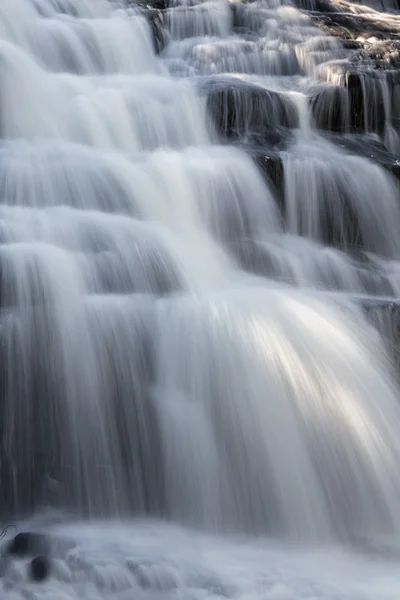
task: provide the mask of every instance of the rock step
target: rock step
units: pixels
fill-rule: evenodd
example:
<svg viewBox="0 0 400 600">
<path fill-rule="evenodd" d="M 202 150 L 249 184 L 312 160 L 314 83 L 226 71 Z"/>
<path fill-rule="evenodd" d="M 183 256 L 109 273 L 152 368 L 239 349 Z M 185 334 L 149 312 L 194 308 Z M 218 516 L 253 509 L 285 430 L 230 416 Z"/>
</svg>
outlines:
<svg viewBox="0 0 400 600">
<path fill-rule="evenodd" d="M 376 135 L 368 134 L 347 134 L 323 133 L 320 137 L 340 148 L 349 155 L 363 157 L 382 167 L 400 181 L 400 160 L 398 156 L 389 152 L 384 145 Z M 266 143 L 265 145 L 243 144 L 242 145 L 255 161 L 262 171 L 265 176 L 271 180 L 279 196 L 282 196 L 284 184 L 283 177 L 282 152 L 290 152 L 290 144 L 293 143 L 294 138 L 289 136 L 285 137 L 281 136 L 275 145 Z"/>
<path fill-rule="evenodd" d="M 299 127 L 299 120 L 297 107 L 288 95 L 267 89 L 259 85 L 226 75 L 212 77 L 201 78 L 198 85 L 200 94 L 206 96 L 208 112 L 217 134 L 223 139 L 257 138 L 263 140 L 270 139 L 272 132 L 281 131 L 282 135 L 287 135 L 281 130 L 285 128 L 293 129 Z"/>
<path fill-rule="evenodd" d="M 363 226 L 363 208 L 357 200 L 357 185 L 361 180 L 364 186 L 368 180 L 366 194 L 374 193 L 383 200 L 382 208 L 384 212 L 385 201 L 390 205 L 396 195 L 400 202 L 399 185 L 394 184 L 400 179 L 400 160 L 385 149 L 376 136 L 362 135 L 339 135 L 330 134 L 312 138 L 308 145 L 304 145 L 304 157 L 302 153 L 302 147 L 297 145 L 296 137 L 281 140 L 277 146 L 258 146 L 254 144 L 241 145 L 251 156 L 263 174 L 268 185 L 272 184 L 283 219 L 291 231 L 293 227 L 293 209 L 297 215 L 295 229 L 298 234 L 313 238 L 313 227 L 309 224 L 315 217 L 319 223 L 319 241 L 336 247 L 349 249 L 356 247 L 374 252 Z M 374 165 L 378 165 L 394 176 L 387 179 Z M 377 177 L 386 190 L 386 196 L 377 189 Z M 316 197 L 318 203 L 308 203 L 308 196 Z M 303 222 L 300 216 L 302 211 L 310 217 Z"/>
<path fill-rule="evenodd" d="M 364 310 L 367 317 L 371 324 L 379 331 L 395 368 L 395 375 L 400 383 L 400 299 L 390 298 L 378 298 L 380 297 L 370 298 L 366 297 L 359 299 L 360 304 Z"/>
<path fill-rule="evenodd" d="M 321 69 L 321 78 L 327 81 L 323 84 L 314 86 L 309 93 L 308 100 L 314 127 L 321 131 L 337 133 L 376 133 L 380 135 L 387 152 L 400 156 L 400 73 L 394 70 L 382 71 L 360 71 L 347 64 L 333 63 Z M 267 89 L 261 85 L 227 75 L 199 78 L 198 88 L 200 95 L 206 96 L 209 115 L 217 134 L 222 141 L 240 139 L 256 141 L 269 144 L 290 135 L 290 131 L 299 127 L 299 108 L 290 94 Z M 394 162 L 386 158 L 383 164 L 392 162 L 397 172 L 397 167 Z"/>
<path fill-rule="evenodd" d="M 358 131 L 375 132 L 381 135 L 385 135 L 385 127 L 390 126 L 397 135 L 398 139 L 393 142 L 394 146 L 391 150 L 400 153 L 400 72 L 394 69 L 379 70 L 369 65 L 360 65 L 348 62 L 333 62 L 321 66 L 318 72 L 319 80 L 324 81 L 324 85 L 315 89 L 310 98 L 311 108 L 316 126 L 321 129 L 336 131 Z"/>
</svg>

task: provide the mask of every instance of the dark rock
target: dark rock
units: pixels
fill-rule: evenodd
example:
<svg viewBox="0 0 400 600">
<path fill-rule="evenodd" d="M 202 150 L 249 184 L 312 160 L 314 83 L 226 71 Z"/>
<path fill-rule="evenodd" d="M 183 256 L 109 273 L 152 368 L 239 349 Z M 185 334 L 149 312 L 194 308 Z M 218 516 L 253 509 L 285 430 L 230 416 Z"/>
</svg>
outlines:
<svg viewBox="0 0 400 600">
<path fill-rule="evenodd" d="M 247 30 L 243 26 L 243 16 L 244 8 L 243 4 L 231 2 L 229 6 L 231 12 L 232 22 L 232 26 L 236 33 L 243 33 Z M 244 32 L 242 31 L 244 28 Z"/>
<path fill-rule="evenodd" d="M 343 48 L 347 50 L 358 50 L 362 48 L 363 46 L 362 42 L 357 40 L 349 39 L 341 39 L 341 43 Z"/>
<path fill-rule="evenodd" d="M 11 556 L 23 557 L 36 554 L 47 554 L 49 551 L 49 543 L 46 537 L 41 534 L 29 532 L 26 532 L 17 534 L 7 547 L 7 551 Z"/>
<path fill-rule="evenodd" d="M 50 562 L 46 557 L 42 556 L 38 556 L 31 561 L 29 568 L 29 575 L 32 581 L 41 582 L 45 580 L 49 576 L 50 572 Z"/>
<path fill-rule="evenodd" d="M 154 7 L 144 9 L 140 12 L 147 20 L 151 28 L 153 42 L 154 48 L 156 54 L 160 54 L 164 48 L 166 44 L 167 40 L 167 35 L 164 29 L 163 22 L 162 14 L 160 10 L 159 10 Z"/>
<path fill-rule="evenodd" d="M 385 101 L 395 93 L 393 88 L 397 85 L 396 78 L 391 75 L 391 71 L 377 69 L 369 65 L 357 65 L 347 62 L 326 64 L 320 71 L 320 77 L 329 83 L 335 82 L 336 86 L 343 88 L 347 91 L 347 95 L 333 86 L 326 90 L 319 89 L 312 97 L 311 102 L 314 117 L 321 128 L 334 130 L 362 131 L 382 133 L 387 119 L 395 107 L 393 103 Z"/>
<path fill-rule="evenodd" d="M 168 8 L 168 0 L 150 0 L 150 1 L 146 3 L 152 8 L 158 10 L 163 10 Z"/>
<path fill-rule="evenodd" d="M 335 170 L 329 177 L 325 177 L 323 168 L 315 174 L 319 180 L 320 223 L 321 227 L 321 238 L 325 244 L 349 250 L 355 247 L 367 249 L 365 245 L 366 241 L 356 211 L 353 198 L 354 188 L 345 177 L 341 175 L 341 170 L 336 164 Z M 291 152 L 291 141 L 295 141 L 296 137 L 288 137 L 285 141 L 274 146 L 240 145 L 253 159 L 263 175 L 268 185 L 275 188 L 275 195 L 283 220 L 287 217 L 288 194 L 286 169 L 290 169 L 290 176 L 293 185 L 293 165 L 286 162 L 286 158 Z M 322 136 L 326 140 L 340 147 L 344 152 L 344 156 L 360 156 L 384 168 L 395 176 L 399 176 L 400 165 L 397 157 L 389 152 L 376 134 L 340 134 L 329 133 Z M 305 185 L 304 180 L 301 176 L 301 156 L 297 155 L 295 162 L 299 180 Z M 303 227 L 299 222 L 300 235 L 309 236 L 306 222 Z M 334 186 L 337 200 L 335 206 L 331 201 L 332 186 Z M 307 171 L 310 167 L 305 159 L 303 168 Z"/>
<path fill-rule="evenodd" d="M 296 128 L 298 124 L 298 115 L 296 107 L 290 98 L 285 94 L 269 90 L 259 85 L 250 83 L 234 77 L 221 77 L 204 78 L 200 85 L 200 89 L 207 97 L 207 109 L 218 135 L 224 139 L 257 137 L 262 139 L 266 132 L 284 128 Z"/>
<path fill-rule="evenodd" d="M 318 88 L 311 94 L 310 99 L 311 110 L 316 127 L 319 129 L 336 132 L 347 131 L 350 127 L 350 116 L 349 97 L 347 89 L 339 86 L 324 84 L 322 87 Z"/>
<path fill-rule="evenodd" d="M 328 0 L 297 0 L 296 3 L 299 8 L 309 11 L 313 12 L 324 13 L 328 13 L 332 11 L 335 12 L 340 10 L 340 8 L 335 6 L 333 3 Z"/>
<path fill-rule="evenodd" d="M 349 12 L 340 11 L 337 6 L 333 7 L 331 4 L 329 13 L 327 10 L 312 14 L 317 23 L 326 28 L 331 35 L 336 35 L 339 37 L 346 37 L 357 38 L 363 35 L 366 39 L 372 37 L 384 39 L 392 38 L 396 39 L 398 36 L 398 32 L 393 32 L 390 23 L 386 23 L 382 20 L 372 20 L 370 15 L 356 14 Z"/>
<path fill-rule="evenodd" d="M 333 133 L 325 133 L 324 137 L 336 145 L 344 149 L 349 153 L 355 155 L 362 156 L 381 166 L 394 175 L 398 179 L 400 179 L 400 161 L 398 157 L 387 150 L 385 146 L 378 136 L 373 134 L 354 134 L 340 135 Z"/>
<path fill-rule="evenodd" d="M 126 4 L 129 6 L 133 6 L 146 7 L 150 9 L 161 10 L 168 8 L 168 0 L 125 0 Z"/>
<path fill-rule="evenodd" d="M 362 0 L 361 6 L 347 0 L 295 0 L 299 8 L 307 10 L 318 26 L 330 35 L 344 39 L 357 40 L 357 44 L 363 36 L 368 43 L 370 38 L 385 40 L 400 40 L 397 15 L 391 15 L 386 19 L 382 19 L 378 13 L 368 9 L 365 5 L 369 5 L 378 11 L 399 11 L 399 0 Z"/>
<path fill-rule="evenodd" d="M 284 176 L 282 159 L 278 153 L 273 151 L 260 151 L 252 155 L 257 165 L 265 177 L 266 177 L 267 183 L 272 183 L 277 197 L 281 206 L 283 206 L 284 190 Z"/>
<path fill-rule="evenodd" d="M 367 319 L 379 332 L 395 370 L 398 380 L 400 380 L 400 299 L 380 297 L 370 297 L 364 296 L 354 300 L 362 307 Z"/>
<path fill-rule="evenodd" d="M 283 212 L 284 184 L 284 176 L 281 152 L 289 148 L 293 140 L 293 135 L 289 132 L 277 131 L 275 135 L 267 135 L 258 143 L 237 143 L 235 146 L 246 152 L 252 159 L 259 169 L 267 184 L 272 190 L 280 208 Z"/>
<path fill-rule="evenodd" d="M 248 4 L 241 2 L 229 2 L 232 19 L 232 26 L 234 32 L 247 38 L 255 40 L 259 34 L 263 34 L 266 22 L 270 16 L 269 10 L 265 8 L 265 4 L 256 0 L 253 4 Z"/>
<path fill-rule="evenodd" d="M 365 111 L 364 96 L 362 75 L 357 72 L 347 72 L 345 78 L 345 82 L 349 95 L 349 101 L 351 125 L 354 129 L 362 130 L 365 125 Z"/>
</svg>

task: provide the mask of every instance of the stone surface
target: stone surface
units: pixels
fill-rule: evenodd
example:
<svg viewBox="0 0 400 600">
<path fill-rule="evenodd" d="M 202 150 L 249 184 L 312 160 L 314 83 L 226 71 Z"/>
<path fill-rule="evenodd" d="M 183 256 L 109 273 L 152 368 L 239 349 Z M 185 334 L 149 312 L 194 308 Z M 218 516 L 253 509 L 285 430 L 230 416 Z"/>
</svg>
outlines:
<svg viewBox="0 0 400 600">
<path fill-rule="evenodd" d="M 50 573 L 50 563 L 47 557 L 42 556 L 38 556 L 31 561 L 29 569 L 29 573 L 31 580 L 37 582 L 41 582 L 47 579 Z"/>
<path fill-rule="evenodd" d="M 18 533 L 7 547 L 7 553 L 16 557 L 22 557 L 31 556 L 37 554 L 47 554 L 49 551 L 49 543 L 46 537 L 42 534 L 30 532 Z"/>
</svg>

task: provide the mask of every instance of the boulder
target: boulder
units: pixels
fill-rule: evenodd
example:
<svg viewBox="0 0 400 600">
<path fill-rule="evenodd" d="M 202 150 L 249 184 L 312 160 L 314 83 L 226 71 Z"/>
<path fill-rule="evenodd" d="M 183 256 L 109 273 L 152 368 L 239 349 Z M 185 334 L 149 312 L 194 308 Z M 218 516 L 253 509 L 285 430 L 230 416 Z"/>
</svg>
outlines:
<svg viewBox="0 0 400 600">
<path fill-rule="evenodd" d="M 29 575 L 31 580 L 37 582 L 41 582 L 48 578 L 50 571 L 50 561 L 44 556 L 38 556 L 33 559 L 30 564 L 29 569 Z"/>
<path fill-rule="evenodd" d="M 348 90 L 340 86 L 329 84 L 325 84 L 313 90 L 309 98 L 310 106 L 315 126 L 321 130 L 336 132 L 348 131 L 350 128 L 350 107 Z"/>
<path fill-rule="evenodd" d="M 310 102 L 313 114 L 319 128 L 335 131 L 359 131 L 376 132 L 382 135 L 386 121 L 390 118 L 392 111 L 391 103 L 387 101 L 396 84 L 394 78 L 385 71 L 362 65 L 356 65 L 349 62 L 339 61 L 341 62 L 324 64 L 319 71 L 320 79 L 331 84 L 327 89 L 317 88 L 311 96 Z"/>
<path fill-rule="evenodd" d="M 298 127 L 298 113 L 295 105 L 288 95 L 267 89 L 257 84 L 248 82 L 238 78 L 226 76 L 203 78 L 200 85 L 200 90 L 207 98 L 207 109 L 216 131 L 220 138 L 227 139 L 244 138 L 249 139 L 265 139 L 269 132 L 287 128 L 291 129 Z"/>
<path fill-rule="evenodd" d="M 7 552 L 9 555 L 22 558 L 22 557 L 31 556 L 39 553 L 43 555 L 48 554 L 50 547 L 48 540 L 44 535 L 32 532 L 26 532 L 17 534 L 7 547 Z"/>
</svg>

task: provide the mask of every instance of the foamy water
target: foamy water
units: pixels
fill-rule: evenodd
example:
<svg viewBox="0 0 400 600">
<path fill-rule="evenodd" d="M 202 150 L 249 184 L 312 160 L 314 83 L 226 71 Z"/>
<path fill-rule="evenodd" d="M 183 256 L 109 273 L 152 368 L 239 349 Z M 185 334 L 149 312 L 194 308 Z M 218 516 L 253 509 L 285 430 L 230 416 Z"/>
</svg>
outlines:
<svg viewBox="0 0 400 600">
<path fill-rule="evenodd" d="M 62 599 L 119 600 L 157 598 L 186 598 L 190 599 L 223 598 L 282 600 L 372 600 L 378 597 L 384 600 L 395 600 L 400 592 L 398 569 L 399 550 L 383 543 L 366 549 L 335 547 L 294 547 L 275 540 L 258 540 L 210 537 L 157 521 L 115 523 L 109 521 L 90 524 L 51 525 L 47 529 L 53 540 L 53 567 L 51 579 L 44 584 L 35 584 L 27 582 L 27 565 L 24 560 L 9 566 L 3 578 L 2 597 L 8 600 L 28 597 L 40 600 L 56 597 Z"/>
</svg>

